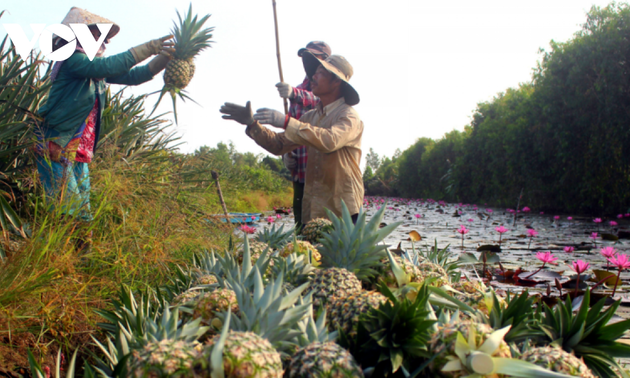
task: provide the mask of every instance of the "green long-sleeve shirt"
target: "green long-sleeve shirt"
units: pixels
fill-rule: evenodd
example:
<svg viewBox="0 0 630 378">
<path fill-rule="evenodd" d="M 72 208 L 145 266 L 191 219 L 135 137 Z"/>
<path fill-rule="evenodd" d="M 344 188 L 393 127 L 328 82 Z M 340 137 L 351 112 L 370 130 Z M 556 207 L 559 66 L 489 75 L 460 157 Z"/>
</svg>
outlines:
<svg viewBox="0 0 630 378">
<path fill-rule="evenodd" d="M 132 53 L 128 51 L 109 57 L 100 58 L 95 57 L 91 62 L 84 53 L 76 52 L 64 62 L 52 86 L 46 102 L 39 109 L 39 114 L 45 119 L 42 128 L 45 139 L 51 139 L 64 148 L 85 120 L 92 109 L 96 100 L 96 95 L 99 95 L 99 113 L 97 119 L 95 149 L 98 142 L 100 127 L 100 117 L 105 99 L 106 83 L 130 85 L 137 85 L 151 80 L 153 76 L 147 65 L 139 67 L 132 68 L 136 63 Z"/>
</svg>

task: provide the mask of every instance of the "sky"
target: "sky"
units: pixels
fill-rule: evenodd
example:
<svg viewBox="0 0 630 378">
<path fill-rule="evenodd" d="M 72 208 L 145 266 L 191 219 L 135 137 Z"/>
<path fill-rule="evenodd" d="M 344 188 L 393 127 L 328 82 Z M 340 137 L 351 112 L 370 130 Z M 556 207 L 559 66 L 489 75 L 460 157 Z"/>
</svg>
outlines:
<svg viewBox="0 0 630 378">
<path fill-rule="evenodd" d="M 331 46 L 333 54 L 343 55 L 352 65 L 355 73 L 350 82 L 360 94 L 361 102 L 355 107 L 365 125 L 362 143 L 363 156 L 372 148 L 381 156 L 392 156 L 397 148 L 404 150 L 421 137 L 437 139 L 454 129 L 461 130 L 468 124 L 478 103 L 488 101 L 508 88 L 530 81 L 533 70 L 540 58 L 539 48 L 548 48 L 550 41 L 563 42 L 569 40 L 586 20 L 586 13 L 593 5 L 605 7 L 610 1 L 588 0 L 452 0 L 448 1 L 408 0 L 391 0 L 384 2 L 368 0 L 276 0 L 277 6 L 282 67 L 285 81 L 294 86 L 304 80 L 304 70 L 297 51 L 311 40 L 324 40 Z M 198 104 L 177 102 L 179 124 L 174 126 L 184 142 L 179 149 L 187 154 L 205 145 L 214 147 L 219 142 L 232 141 L 240 152 L 267 153 L 249 138 L 240 124 L 222 119 L 218 109 L 225 102 L 245 103 L 250 100 L 254 109 L 265 107 L 282 111 L 283 104 L 274 85 L 279 81 L 272 4 L 272 0 L 192 0 L 193 12 L 201 16 L 212 14 L 206 25 L 215 27 L 212 48 L 203 51 L 196 59 L 196 74 L 186 90 Z M 20 24 L 30 39 L 32 34 L 29 23 L 59 24 L 73 5 L 109 19 L 121 27 L 120 32 L 107 47 L 106 56 L 121 53 L 144 42 L 169 34 L 178 11 L 183 15 L 187 10 L 191 0 L 117 0 L 97 1 L 75 0 L 0 0 L 0 10 L 7 10 L 0 23 Z M 158 91 L 164 84 L 160 73 L 150 82 L 126 89 L 125 93 L 137 95 Z M 157 110 L 161 112 L 172 111 L 171 98 L 165 98 Z M 146 102 L 146 109 L 152 110 L 158 95 L 151 95 Z M 4 38 L 6 31 L 0 26 L 0 38 Z M 112 91 L 121 90 L 122 86 L 112 85 Z"/>
</svg>

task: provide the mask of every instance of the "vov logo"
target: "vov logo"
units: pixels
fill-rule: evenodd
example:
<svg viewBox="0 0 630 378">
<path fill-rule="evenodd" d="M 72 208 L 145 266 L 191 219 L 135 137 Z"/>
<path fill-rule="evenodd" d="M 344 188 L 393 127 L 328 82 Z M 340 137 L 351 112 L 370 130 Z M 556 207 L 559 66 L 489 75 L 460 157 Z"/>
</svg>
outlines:
<svg viewBox="0 0 630 378">
<path fill-rule="evenodd" d="M 62 24 L 51 24 L 47 28 L 45 24 L 29 24 L 33 32 L 33 36 L 30 41 L 19 24 L 3 24 L 18 54 L 25 60 L 33 49 L 38 39 L 41 52 L 49 59 L 53 61 L 62 61 L 68 59 L 75 51 L 78 40 L 83 48 L 89 60 L 92 61 L 113 25 L 114 24 L 96 24 L 101 34 L 98 40 L 95 40 L 87 24 L 69 24 L 69 27 Z M 64 47 L 52 52 L 53 33 L 68 42 Z"/>
</svg>

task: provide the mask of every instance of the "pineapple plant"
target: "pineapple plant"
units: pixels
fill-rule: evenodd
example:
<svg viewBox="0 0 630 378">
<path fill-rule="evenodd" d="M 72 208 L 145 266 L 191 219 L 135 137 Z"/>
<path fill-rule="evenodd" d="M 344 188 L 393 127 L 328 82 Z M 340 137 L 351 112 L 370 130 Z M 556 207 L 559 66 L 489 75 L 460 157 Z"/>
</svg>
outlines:
<svg viewBox="0 0 630 378">
<path fill-rule="evenodd" d="M 215 275 L 211 274 L 204 274 L 197 277 L 197 278 L 194 282 L 195 285 L 211 285 L 218 284 L 218 281 Z"/>
<path fill-rule="evenodd" d="M 278 276 L 282 276 L 284 281 L 283 288 L 288 292 L 293 291 L 296 287 L 308 282 L 310 277 L 315 269 L 308 261 L 307 256 L 293 253 L 284 258 L 275 257 L 275 263 L 271 268 L 271 277 L 277 278 Z"/>
<path fill-rule="evenodd" d="M 577 376 L 587 378 L 595 378 L 591 371 L 582 359 L 578 358 L 573 354 L 565 351 L 558 347 L 546 346 L 533 348 L 528 350 L 520 356 L 521 360 L 529 362 L 549 370 L 571 376 Z"/>
<path fill-rule="evenodd" d="M 319 239 L 321 239 L 325 233 L 327 233 L 331 231 L 333 227 L 333 223 L 329 220 L 324 218 L 316 218 L 311 220 L 303 227 L 302 232 L 303 237 L 309 242 L 313 244 L 317 243 Z"/>
<path fill-rule="evenodd" d="M 156 342 L 150 342 L 141 349 L 132 351 L 131 360 L 129 371 L 130 377 L 141 378 L 166 377 L 177 377 L 184 378 L 192 375 L 194 361 L 198 358 L 202 349 L 202 344 L 195 341 L 191 342 L 180 340 L 177 341 L 166 339 Z"/>
<path fill-rule="evenodd" d="M 314 342 L 298 350 L 296 354 L 292 357 L 289 367 L 288 378 L 294 378 L 345 377 L 351 378 L 360 377 L 364 377 L 363 372 L 350 353 L 334 342 Z"/>
<path fill-rule="evenodd" d="M 294 228 L 290 228 L 288 231 L 284 231 L 284 224 L 277 228 L 275 223 L 271 229 L 265 228 L 256 234 L 255 241 L 263 242 L 267 243 L 273 250 L 278 250 L 284 247 L 289 241 L 295 230 Z"/>
<path fill-rule="evenodd" d="M 198 290 L 192 289 L 190 289 L 174 297 L 171 303 L 173 306 L 182 305 L 188 303 L 194 302 L 194 301 L 202 292 Z"/>
<path fill-rule="evenodd" d="M 287 244 L 283 249 L 279 251 L 279 257 L 287 257 L 289 254 L 294 253 L 302 254 L 308 257 L 312 264 L 316 266 L 318 265 L 320 260 L 321 260 L 321 256 L 317 249 L 313 245 L 307 241 L 302 241 L 296 240 L 292 242 Z"/>
<path fill-rule="evenodd" d="M 435 322 L 432 310 L 428 305 L 429 294 L 425 285 L 413 301 L 406 298 L 396 298 L 385 284 L 381 282 L 379 289 L 389 300 L 381 304 L 378 308 L 369 311 L 359 319 L 356 339 L 352 340 L 342 337 L 341 346 L 347 346 L 364 368 L 369 367 L 374 368 L 372 376 L 388 376 L 388 372 L 395 373 L 402 367 L 409 372 L 413 371 L 422 359 L 429 356 L 427 352 L 427 344 L 432 333 Z"/>
<path fill-rule="evenodd" d="M 245 332 L 229 330 L 224 340 L 220 340 L 223 335 L 216 335 L 207 341 L 204 350 L 206 356 L 205 360 L 208 360 L 215 345 L 223 341 L 222 352 L 223 377 L 228 378 L 246 377 L 259 378 L 279 378 L 283 377 L 283 370 L 280 355 L 273 347 L 269 341 L 262 337 L 252 332 Z"/>
<path fill-rule="evenodd" d="M 187 13 L 183 19 L 178 11 L 177 14 L 179 23 L 175 23 L 171 33 L 174 37 L 175 51 L 171 60 L 166 66 L 163 78 L 165 84 L 161 91 L 160 96 L 153 110 L 155 110 L 165 93 L 170 93 L 173 103 L 174 115 L 177 124 L 176 99 L 176 95 L 180 96 L 181 100 L 190 99 L 183 90 L 190 82 L 195 72 L 194 58 L 202 51 L 210 46 L 212 35 L 213 27 L 206 28 L 202 29 L 210 15 L 209 14 L 198 20 L 197 14 L 193 18 L 192 3 Z"/>
<path fill-rule="evenodd" d="M 342 200 L 342 218 L 337 217 L 333 212 L 326 211 L 334 226 L 331 232 L 324 235 L 320 241 L 322 245 L 318 250 L 321 255 L 321 268 L 315 271 L 311 281 L 311 289 L 313 293 L 316 308 L 326 303 L 326 301 L 334 296 L 341 297 L 359 293 L 361 289 L 361 280 L 368 280 L 377 274 L 377 270 L 380 265 L 380 260 L 385 256 L 386 244 L 377 244 L 402 223 L 396 222 L 379 229 L 384 213 L 385 207 L 378 211 L 366 225 L 366 215 L 361 209 L 356 224 L 353 223 L 347 207 Z"/>
<path fill-rule="evenodd" d="M 327 310 L 330 315 L 329 328 L 332 330 L 340 330 L 348 337 L 352 339 L 356 337 L 359 317 L 374 308 L 378 308 L 383 303 L 387 301 L 387 298 L 379 292 L 360 291 L 359 293 L 351 294 L 346 297 L 335 297 L 330 300 L 327 305 Z"/>
<path fill-rule="evenodd" d="M 194 303 L 193 318 L 201 318 L 201 324 L 210 325 L 217 330 L 221 328 L 223 323 L 217 316 L 218 313 L 225 312 L 230 309 L 232 313 L 237 313 L 239 310 L 238 304 L 236 299 L 236 295 L 234 291 L 226 288 L 220 288 L 211 292 L 203 294 L 194 299 Z"/>
</svg>

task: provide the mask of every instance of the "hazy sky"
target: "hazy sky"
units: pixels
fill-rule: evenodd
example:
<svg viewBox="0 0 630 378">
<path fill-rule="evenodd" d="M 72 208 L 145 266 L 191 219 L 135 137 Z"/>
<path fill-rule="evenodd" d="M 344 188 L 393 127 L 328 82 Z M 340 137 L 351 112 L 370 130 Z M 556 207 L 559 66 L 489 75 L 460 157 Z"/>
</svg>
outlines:
<svg viewBox="0 0 630 378">
<path fill-rule="evenodd" d="M 592 5 L 606 6 L 610 1 L 582 0 L 482 0 L 429 1 L 425 0 L 391 0 L 384 2 L 360 0 L 277 0 L 282 63 L 285 81 L 295 86 L 303 80 L 304 72 L 297 50 L 312 40 L 324 40 L 332 47 L 333 53 L 345 56 L 355 69 L 351 82 L 360 94 L 361 102 L 356 108 L 365 124 L 363 139 L 364 156 L 371 147 L 382 155 L 391 156 L 397 148 L 404 150 L 421 137 L 440 138 L 446 132 L 456 129 L 461 130 L 468 123 L 477 103 L 489 100 L 499 92 L 529 80 L 539 58 L 538 48 L 548 48 L 550 40 L 567 41 L 580 27 Z M 275 85 L 279 80 L 276 58 L 272 0 L 192 0 L 193 11 L 201 15 L 212 14 L 207 25 L 215 27 L 213 47 L 197 56 L 195 77 L 187 89 L 191 97 L 200 104 L 178 102 L 179 131 L 186 143 L 180 148 L 185 152 L 191 152 L 203 145 L 215 146 L 218 142 L 232 140 L 239 151 L 265 152 L 244 134 L 244 128 L 235 122 L 221 120 L 218 108 L 226 101 L 241 103 L 251 100 L 254 108 L 267 107 L 283 110 Z M 108 46 L 107 55 L 119 53 L 146 41 L 168 34 L 178 9 L 182 14 L 187 10 L 190 0 L 118 0 L 96 1 L 70 0 L 0 0 L 0 10 L 7 10 L 0 23 L 18 23 L 31 37 L 30 23 L 59 24 L 72 6 L 77 6 L 119 23 L 121 30 Z M 164 82 L 159 74 L 153 81 L 130 89 L 133 94 L 149 93 L 160 89 Z M 170 98 L 162 101 L 159 110 L 170 111 L 172 107 Z M 155 94 L 146 105 L 149 110 L 157 98 Z M 7 33 L 0 28 L 0 38 Z"/>
</svg>

